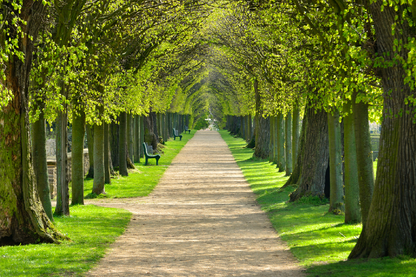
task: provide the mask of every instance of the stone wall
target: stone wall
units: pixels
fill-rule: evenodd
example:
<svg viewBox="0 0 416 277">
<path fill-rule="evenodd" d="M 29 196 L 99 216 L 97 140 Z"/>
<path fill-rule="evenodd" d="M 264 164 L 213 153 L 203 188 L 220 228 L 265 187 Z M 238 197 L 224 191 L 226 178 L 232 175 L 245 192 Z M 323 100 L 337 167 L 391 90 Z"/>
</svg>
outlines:
<svg viewBox="0 0 416 277">
<path fill-rule="evenodd" d="M 56 188 L 57 184 L 56 161 L 56 156 L 48 156 L 47 159 L 48 173 L 50 190 L 51 198 L 53 199 L 55 198 L 57 189 Z M 88 149 L 84 149 L 84 176 L 87 175 L 89 168 L 89 160 Z M 72 158 L 71 153 L 68 153 L 68 178 L 69 182 L 71 182 L 72 174 Z"/>
</svg>

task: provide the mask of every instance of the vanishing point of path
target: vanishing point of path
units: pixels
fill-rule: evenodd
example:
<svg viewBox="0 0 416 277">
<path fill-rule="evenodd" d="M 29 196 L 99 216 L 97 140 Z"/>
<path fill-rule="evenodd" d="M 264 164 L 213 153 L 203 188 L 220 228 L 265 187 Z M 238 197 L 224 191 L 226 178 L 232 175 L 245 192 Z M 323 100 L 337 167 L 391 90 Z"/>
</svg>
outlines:
<svg viewBox="0 0 416 277">
<path fill-rule="evenodd" d="M 118 199 L 100 205 L 127 209 L 133 213 L 133 217 L 126 231 L 110 248 L 107 254 L 93 270 L 89 272 L 89 276 L 260 276 L 304 276 L 302 269 L 297 263 L 288 249 L 278 236 L 266 215 L 256 203 L 255 197 L 226 144 L 217 132 L 209 131 L 198 131 L 179 153 L 165 172 L 160 182 L 150 196 L 144 198 Z"/>
</svg>

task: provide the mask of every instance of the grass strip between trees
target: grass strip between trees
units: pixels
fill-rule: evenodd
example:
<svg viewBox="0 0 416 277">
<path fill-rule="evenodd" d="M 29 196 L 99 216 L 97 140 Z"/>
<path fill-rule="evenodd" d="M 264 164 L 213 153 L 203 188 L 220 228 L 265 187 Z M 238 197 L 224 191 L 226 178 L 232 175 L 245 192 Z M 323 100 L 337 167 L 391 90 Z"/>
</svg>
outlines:
<svg viewBox="0 0 416 277">
<path fill-rule="evenodd" d="M 355 244 L 362 228 L 361 224 L 351 225 L 344 224 L 344 216 L 338 216 L 327 213 L 329 206 L 327 200 L 321 200 L 317 197 L 303 198 L 295 203 L 288 203 L 288 195 L 296 188 L 290 187 L 283 190 L 281 188 L 288 178 L 284 176 L 285 172 L 279 173 L 275 165 L 266 160 L 254 159 L 252 149 L 245 148 L 246 142 L 242 139 L 233 137 L 226 131 L 219 132 L 228 145 L 237 163 L 242 170 L 253 191 L 257 194 L 257 201 L 263 210 L 266 211 L 274 227 L 284 241 L 286 241 L 292 252 L 310 276 L 329 276 L 338 277 L 352 276 L 356 277 L 381 276 L 415 276 L 416 259 L 406 256 L 400 256 L 396 258 L 387 258 L 367 260 L 357 260 L 347 261 L 348 256 Z"/>
<path fill-rule="evenodd" d="M 121 209 L 99 207 L 92 205 L 78 206 L 71 206 L 71 217 L 54 217 L 55 225 L 59 231 L 67 235 L 73 241 L 65 241 L 60 244 L 35 244 L 20 246 L 8 246 L 0 247 L 0 276 L 81 276 L 93 266 L 98 260 L 104 256 L 106 250 L 112 242 L 125 231 L 131 217 L 131 213 L 125 210 Z"/>
<path fill-rule="evenodd" d="M 123 209 L 107 208 L 90 205 L 78 205 L 70 207 L 71 217 L 54 217 L 55 225 L 59 231 L 70 237 L 71 241 L 65 241 L 60 244 L 37 244 L 18 246 L 8 246 L 0 247 L 0 277 L 17 276 L 82 276 L 98 262 L 104 255 L 107 248 L 115 241 L 117 237 L 123 234 L 131 218 L 131 213 Z M 191 134 L 183 134 L 182 141 L 176 140 L 169 140 L 163 150 L 162 156 L 157 167 L 154 159 L 150 160 L 148 165 L 144 167 L 144 162 L 135 164 L 136 170 L 129 171 L 129 177 L 118 177 L 112 180 L 112 185 L 106 185 L 107 194 L 97 198 L 109 198 L 142 197 L 148 195 L 158 183 L 164 172 L 183 147 L 195 134 L 195 130 L 191 130 Z M 85 196 L 92 191 L 93 180 L 85 180 Z"/>
<path fill-rule="evenodd" d="M 149 164 L 144 166 L 145 158 L 140 159 L 141 163 L 135 163 L 136 170 L 129 170 L 129 176 L 125 177 L 119 176 L 115 178 L 111 179 L 111 184 L 106 184 L 105 187 L 106 195 L 100 195 L 96 198 L 126 198 L 147 196 L 154 188 L 158 183 L 163 174 L 172 161 L 184 146 L 194 135 L 196 131 L 191 129 L 191 133 L 182 133 L 182 140 L 177 139 L 175 140 L 172 139 L 168 140 L 162 149 L 161 157 L 159 161 L 159 165 L 157 167 L 156 164 L 155 159 L 149 159 Z M 84 182 L 84 196 L 86 196 L 92 192 L 93 183 L 93 179 L 89 179 Z"/>
</svg>

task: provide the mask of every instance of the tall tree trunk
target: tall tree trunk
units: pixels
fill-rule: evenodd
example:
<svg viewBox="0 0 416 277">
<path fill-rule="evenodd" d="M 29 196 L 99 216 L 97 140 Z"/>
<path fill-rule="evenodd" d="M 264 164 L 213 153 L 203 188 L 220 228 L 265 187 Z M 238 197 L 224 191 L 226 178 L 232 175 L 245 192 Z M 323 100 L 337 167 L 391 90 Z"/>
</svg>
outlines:
<svg viewBox="0 0 416 277">
<path fill-rule="evenodd" d="M 133 161 L 133 152 L 134 154 L 133 145 L 133 134 L 134 136 L 133 127 L 133 119 L 132 114 L 127 114 L 127 143 L 128 155 L 127 155 L 130 160 Z"/>
<path fill-rule="evenodd" d="M 414 97 L 415 91 L 411 89 L 405 80 L 408 71 L 403 66 L 408 60 L 409 48 L 403 47 L 395 50 L 395 42 L 399 41 L 406 45 L 410 43 L 409 39 L 416 37 L 414 27 L 408 26 L 408 20 L 402 17 L 408 9 L 409 5 L 399 5 L 385 6 L 381 0 L 371 2 L 370 11 L 373 19 L 376 37 L 377 56 L 392 62 L 387 66 L 379 67 L 384 94 L 383 119 L 380 140 L 380 148 L 378 160 L 377 176 L 368 217 L 358 241 L 351 253 L 349 258 L 374 258 L 386 256 L 395 256 L 404 254 L 412 256 L 416 255 L 416 176 L 415 172 L 416 166 L 416 126 L 413 122 L 414 118 L 414 104 L 407 105 L 405 100 L 409 97 Z M 394 55 L 399 55 L 404 62 L 393 62 L 400 60 Z M 396 25 L 392 30 L 392 24 Z"/>
<path fill-rule="evenodd" d="M 277 126 L 278 130 L 278 162 L 279 172 L 281 172 L 285 171 L 286 167 L 285 152 L 285 122 L 283 114 L 279 114 L 277 118 L 278 122 Z"/>
<path fill-rule="evenodd" d="M 110 149 L 109 130 L 109 124 L 105 123 L 103 123 L 104 125 L 104 183 L 107 184 L 111 184 L 111 153 Z"/>
<path fill-rule="evenodd" d="M 134 146 L 135 144 L 134 151 L 134 162 L 136 163 L 140 163 L 140 116 L 136 115 L 135 114 L 134 121 Z"/>
<path fill-rule="evenodd" d="M 40 106 L 40 112 L 38 120 L 32 124 L 32 143 L 33 163 L 33 167 L 36 179 L 38 193 L 44 209 L 50 220 L 53 221 L 53 217 L 49 184 L 48 175 L 47 163 L 46 150 L 45 120 L 42 106 Z"/>
<path fill-rule="evenodd" d="M 142 114 L 140 117 L 140 144 L 139 142 L 140 148 L 140 157 L 144 157 L 144 150 L 142 146 L 144 141 L 144 117 Z"/>
<path fill-rule="evenodd" d="M 4 63 L 5 81 L 1 80 L 0 83 L 10 90 L 13 97 L 9 103 L 0 109 L 0 165 L 0 216 L 0 245 L 15 245 L 40 242 L 54 242 L 63 237 L 54 227 L 44 210 L 38 195 L 36 181 L 32 167 L 31 146 L 29 139 L 28 100 L 29 75 L 32 61 L 33 43 L 36 39 L 39 27 L 43 21 L 42 17 L 46 15 L 46 11 L 42 1 L 23 0 L 19 5 L 20 12 L 10 5 L 8 8 L 14 13 L 9 13 L 2 19 L 10 29 L 6 32 L 0 34 L 0 41 L 1 45 L 5 40 L 17 40 L 17 50 L 23 52 L 23 60 L 11 54 L 8 61 Z M 16 16 L 28 23 L 14 22 Z M 17 33 L 16 24 L 22 29 L 22 33 Z M 34 39 L 28 39 L 27 34 Z"/>
<path fill-rule="evenodd" d="M 300 111 L 298 106 L 296 106 L 293 111 L 292 126 L 292 167 L 294 170 L 297 159 L 299 150 L 299 135 Z"/>
<path fill-rule="evenodd" d="M 69 197 L 68 174 L 68 163 L 67 151 L 68 147 L 67 132 L 67 116 L 66 112 L 60 112 L 58 115 L 56 125 L 56 151 L 57 173 L 57 195 L 56 206 L 54 214 L 60 216 L 62 215 L 69 216 L 70 213 L 69 208 Z"/>
<path fill-rule="evenodd" d="M 94 133 L 93 126 L 88 125 L 86 126 L 87 138 L 87 144 L 89 156 L 89 168 L 88 173 L 86 177 L 89 178 L 93 178 L 94 176 Z"/>
<path fill-rule="evenodd" d="M 119 167 L 119 125 L 113 122 L 110 125 L 110 147 L 111 157 L 112 167 L 117 168 Z"/>
<path fill-rule="evenodd" d="M 119 171 L 121 176 L 128 176 L 127 163 L 127 158 L 126 160 L 127 154 L 127 114 L 126 112 L 122 112 L 121 114 L 120 112 L 120 117 L 119 138 Z"/>
<path fill-rule="evenodd" d="M 344 212 L 345 208 L 343 198 L 344 194 L 343 189 L 342 166 L 342 155 L 341 132 L 341 128 L 339 120 L 339 114 L 338 110 L 335 110 L 333 115 L 330 113 L 328 113 L 328 128 L 329 138 L 330 174 L 330 201 L 329 212 L 336 214 L 340 214 Z"/>
<path fill-rule="evenodd" d="M 286 154 L 286 176 L 290 176 L 292 172 L 293 168 L 292 167 L 292 141 L 291 136 L 292 132 L 291 127 L 292 129 L 292 120 L 291 113 L 288 113 L 285 122 L 285 136 L 286 148 L 285 146 Z"/>
<path fill-rule="evenodd" d="M 295 201 L 304 196 L 310 196 L 329 197 L 329 193 L 325 193 L 325 187 L 329 185 L 329 179 L 327 182 L 327 174 L 329 157 L 328 136 L 328 122 L 327 113 L 321 110 L 317 111 L 313 108 L 307 106 L 305 109 L 305 116 L 302 127 L 302 135 L 299 152 L 298 158 L 299 160 L 297 166 L 300 170 L 300 174 L 297 182 L 298 186 L 297 190 L 290 195 L 290 201 Z M 295 168 L 294 174 L 296 171 L 296 166 Z"/>
<path fill-rule="evenodd" d="M 369 128 L 368 104 L 362 102 L 356 103 L 357 93 L 353 93 L 352 104 L 354 120 L 354 131 L 356 147 L 357 170 L 358 174 L 359 192 L 361 211 L 361 216 L 363 225 L 365 227 L 368 216 L 373 195 L 374 185 L 374 178 L 372 154 L 371 140 Z"/>
<path fill-rule="evenodd" d="M 274 158 L 275 158 L 274 154 L 274 150 L 276 145 L 274 131 L 274 123 L 275 121 L 273 116 L 271 116 L 270 119 L 270 147 L 269 162 L 274 162 Z"/>
<path fill-rule="evenodd" d="M 267 119 L 262 116 L 263 113 L 260 94 L 258 86 L 258 81 L 256 78 L 254 82 L 254 86 L 256 105 L 256 112 L 255 141 L 255 149 L 254 156 L 260 158 L 264 159 L 268 158 L 269 154 L 270 126 L 270 120 L 268 117 Z"/>
<path fill-rule="evenodd" d="M 359 192 L 359 188 L 357 166 L 357 156 L 355 140 L 354 123 L 354 117 L 351 110 L 351 100 L 345 104 L 344 103 L 343 112 L 347 116 L 344 116 L 344 161 L 345 195 L 345 223 L 354 223 L 361 222 L 361 214 Z"/>
<path fill-rule="evenodd" d="M 105 184 L 105 178 L 104 155 L 104 124 L 99 125 L 95 124 L 94 127 L 94 176 L 92 192 L 97 195 L 101 194 L 105 194 L 104 186 Z"/>
<path fill-rule="evenodd" d="M 84 204 L 84 146 L 85 124 L 85 114 L 83 111 L 79 111 L 79 114 L 75 113 L 73 114 L 72 135 L 72 204 Z"/>
</svg>

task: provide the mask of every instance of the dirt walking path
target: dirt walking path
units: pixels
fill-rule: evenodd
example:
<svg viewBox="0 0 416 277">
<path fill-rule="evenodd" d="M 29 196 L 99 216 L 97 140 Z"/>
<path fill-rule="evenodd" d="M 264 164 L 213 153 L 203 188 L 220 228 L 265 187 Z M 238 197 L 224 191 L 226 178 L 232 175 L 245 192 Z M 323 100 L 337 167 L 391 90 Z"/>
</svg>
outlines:
<svg viewBox="0 0 416 277">
<path fill-rule="evenodd" d="M 90 276 L 251 276 L 304 276 L 302 269 L 296 262 L 291 253 L 277 235 L 265 213 L 256 204 L 255 197 L 226 144 L 217 132 L 207 131 L 198 131 L 176 157 L 151 195 L 145 198 L 127 199 L 118 199 L 100 205 L 127 209 L 134 214 L 126 232 L 111 247 L 109 251 L 96 268 L 87 274 Z"/>
</svg>

